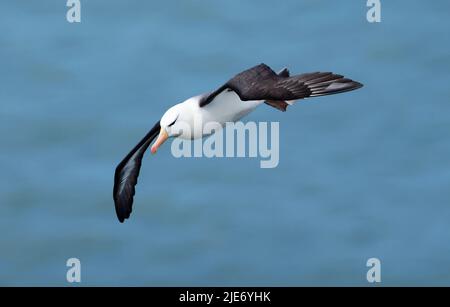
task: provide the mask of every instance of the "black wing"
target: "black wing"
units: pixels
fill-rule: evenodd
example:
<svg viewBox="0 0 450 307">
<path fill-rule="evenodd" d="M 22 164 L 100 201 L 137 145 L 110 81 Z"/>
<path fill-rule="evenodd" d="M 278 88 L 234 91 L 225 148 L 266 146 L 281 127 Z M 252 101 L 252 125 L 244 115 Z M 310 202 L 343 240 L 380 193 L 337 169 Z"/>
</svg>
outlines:
<svg viewBox="0 0 450 307">
<path fill-rule="evenodd" d="M 222 91 L 227 89 L 232 90 L 237 93 L 242 101 L 257 100 L 287 101 L 333 94 L 349 91 L 362 87 L 362 84 L 339 75 L 328 72 L 317 72 L 291 76 L 287 73 L 276 74 L 271 68 L 264 64 L 261 64 L 238 74 L 217 90 L 204 97 L 200 102 L 201 108 L 212 101 Z"/>
<path fill-rule="evenodd" d="M 158 134 L 160 130 L 160 124 L 158 121 L 151 130 L 147 134 L 131 151 L 118 165 L 115 171 L 114 182 L 113 195 L 117 217 L 121 223 L 130 216 L 132 211 L 133 197 L 135 193 L 135 186 L 137 182 L 144 153 L 154 139 Z"/>
</svg>

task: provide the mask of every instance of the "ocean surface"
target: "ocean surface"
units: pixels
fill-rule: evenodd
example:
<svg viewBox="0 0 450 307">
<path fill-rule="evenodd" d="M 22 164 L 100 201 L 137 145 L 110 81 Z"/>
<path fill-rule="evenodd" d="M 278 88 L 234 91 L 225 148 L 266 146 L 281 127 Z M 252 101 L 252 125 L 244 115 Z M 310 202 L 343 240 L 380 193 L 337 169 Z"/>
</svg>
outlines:
<svg viewBox="0 0 450 307">
<path fill-rule="evenodd" d="M 217 286 L 240 285 L 292 286 L 313 285 L 368 285 L 366 260 L 374 257 L 381 260 L 381 285 L 450 285 L 450 40 L 450 1 L 382 1 L 382 23 L 368 23 L 366 1 L 173 1 L 81 1 L 81 23 L 67 23 L 65 1 L 50 0 L 42 1 L 9 0 L 0 2 L 0 233 L 0 285 L 70 285 L 66 280 L 66 260 L 73 257 L 81 260 L 81 285 Z M 145 155 L 131 219 L 121 225 L 116 218 L 112 194 L 114 168 L 169 107 L 189 97 L 215 89 L 238 72 L 263 62 L 278 70 L 286 66 L 294 73 L 332 71 L 362 82 L 366 87 L 354 92 L 302 101 L 284 113 L 263 105 L 245 119 L 280 122 L 280 160 L 277 168 L 261 170 L 258 159 L 174 158 L 167 143 L 155 156 Z"/>
</svg>

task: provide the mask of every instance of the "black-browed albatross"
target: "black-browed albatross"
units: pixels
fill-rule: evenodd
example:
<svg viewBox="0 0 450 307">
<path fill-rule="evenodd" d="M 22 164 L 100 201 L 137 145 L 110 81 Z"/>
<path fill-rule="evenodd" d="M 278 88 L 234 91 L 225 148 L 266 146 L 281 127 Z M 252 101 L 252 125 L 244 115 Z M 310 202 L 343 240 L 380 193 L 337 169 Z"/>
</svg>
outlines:
<svg viewBox="0 0 450 307">
<path fill-rule="evenodd" d="M 155 138 L 157 138 L 151 148 L 151 152 L 155 153 L 160 146 L 170 137 L 176 137 L 188 139 L 194 139 L 206 136 L 203 131 L 203 125 L 210 122 L 216 122 L 223 126 L 227 122 L 233 122 L 237 121 L 255 109 L 258 105 L 265 103 L 279 110 L 283 111 L 296 100 L 306 98 L 335 94 L 350 91 L 362 87 L 361 83 L 330 72 L 317 72 L 291 76 L 288 70 L 284 69 L 277 74 L 271 68 L 263 63 L 238 74 L 215 91 L 190 98 L 168 109 L 162 117 L 147 134 L 118 165 L 115 171 L 113 194 L 117 216 L 121 223 L 130 216 L 138 177 L 144 153 Z M 194 119 L 201 121 L 202 125 L 194 125 Z M 191 127 L 191 130 L 181 129 L 181 125 Z"/>
</svg>

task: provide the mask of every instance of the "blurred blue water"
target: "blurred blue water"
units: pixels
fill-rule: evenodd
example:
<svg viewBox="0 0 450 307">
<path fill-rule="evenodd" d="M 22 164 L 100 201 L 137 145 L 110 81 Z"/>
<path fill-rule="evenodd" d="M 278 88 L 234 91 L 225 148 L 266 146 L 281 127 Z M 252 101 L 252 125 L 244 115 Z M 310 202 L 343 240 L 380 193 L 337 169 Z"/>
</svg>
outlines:
<svg viewBox="0 0 450 307">
<path fill-rule="evenodd" d="M 0 2 L 0 165 L 2 172 L 0 179 L 0 247 L 0 285 L 65 285 L 66 260 L 72 256 L 81 259 L 83 285 L 366 285 L 366 260 L 371 257 L 381 258 L 383 285 L 450 285 L 450 103 L 449 74 L 450 70 L 448 1 L 417 2 L 383 1 L 381 24 L 367 23 L 365 1 L 228 1 L 82 1 L 82 24 L 67 24 L 65 1 L 14 1 Z M 321 70 L 342 73 L 366 84 L 360 91 L 298 103 L 285 113 L 263 106 L 247 118 L 256 121 L 280 121 L 280 163 L 277 169 L 260 169 L 258 160 L 238 159 L 174 159 L 168 146 L 144 161 L 131 220 L 122 225 L 116 219 L 111 195 L 114 167 L 170 105 L 215 88 L 237 72 L 264 61 L 275 69 L 287 66 L 295 73 Z"/>
</svg>

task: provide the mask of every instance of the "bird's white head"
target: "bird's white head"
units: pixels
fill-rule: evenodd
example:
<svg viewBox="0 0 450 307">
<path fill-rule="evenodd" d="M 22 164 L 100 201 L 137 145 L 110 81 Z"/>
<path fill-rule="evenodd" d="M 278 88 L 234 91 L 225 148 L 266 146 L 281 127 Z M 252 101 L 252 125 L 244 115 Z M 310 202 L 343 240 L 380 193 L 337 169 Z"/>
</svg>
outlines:
<svg viewBox="0 0 450 307">
<path fill-rule="evenodd" d="M 175 137 L 178 130 L 173 128 L 176 128 L 177 120 L 179 119 L 182 109 L 181 105 L 179 104 L 174 106 L 167 110 L 160 120 L 160 124 L 161 128 L 157 139 L 152 146 L 151 149 L 152 154 L 156 153 L 159 147 L 170 137 Z"/>
</svg>

